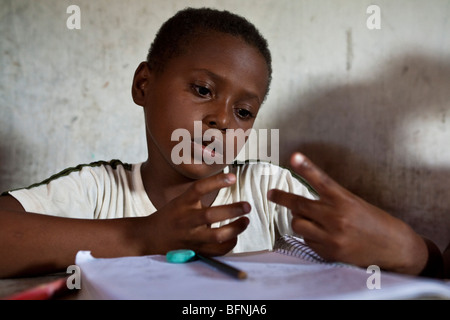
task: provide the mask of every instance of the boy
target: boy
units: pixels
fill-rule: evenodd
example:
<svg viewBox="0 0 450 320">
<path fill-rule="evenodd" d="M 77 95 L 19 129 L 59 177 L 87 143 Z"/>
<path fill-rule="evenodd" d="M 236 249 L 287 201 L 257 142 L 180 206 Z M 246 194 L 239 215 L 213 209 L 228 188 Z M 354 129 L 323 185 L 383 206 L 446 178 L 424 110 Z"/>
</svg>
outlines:
<svg viewBox="0 0 450 320">
<path fill-rule="evenodd" d="M 267 201 L 266 194 L 270 188 L 278 188 L 311 197 L 306 187 L 292 177 L 289 171 L 278 169 L 279 176 L 265 176 L 261 174 L 266 165 L 247 165 L 231 167 L 229 174 L 222 173 L 228 164 L 196 162 L 194 156 L 196 149 L 205 157 L 216 154 L 204 143 L 192 140 L 191 162 L 175 164 L 172 159 L 172 151 L 179 141 L 172 141 L 172 133 L 178 129 L 186 129 L 193 137 L 194 121 L 201 121 L 202 131 L 213 130 L 217 139 L 228 131 L 241 129 L 245 132 L 252 127 L 259 109 L 269 90 L 271 75 L 271 58 L 266 41 L 251 23 L 231 13 L 207 9 L 187 9 L 178 13 L 161 27 L 149 51 L 147 61 L 140 64 L 136 70 L 132 86 L 133 101 L 144 108 L 147 140 L 148 159 L 141 164 L 124 164 L 119 161 L 99 162 L 68 169 L 38 184 L 25 189 L 13 191 L 0 199 L 1 238 L 0 243 L 1 277 L 63 270 L 73 263 L 77 250 L 91 250 L 94 256 L 104 257 L 151 254 L 163 254 L 172 249 L 189 248 L 207 255 L 222 255 L 231 251 L 236 252 L 269 249 L 280 234 L 292 233 L 288 209 Z M 223 157 L 228 158 L 227 152 L 238 153 L 238 147 L 231 148 L 223 138 Z"/>
<path fill-rule="evenodd" d="M 129 165 L 119 161 L 99 162 L 68 169 L 36 185 L 0 196 L 0 273 L 3 277 L 64 270 L 73 262 L 77 250 L 90 250 L 95 257 L 110 257 L 132 255 L 163 254 L 172 249 L 188 248 L 206 255 L 222 255 L 227 253 L 271 249 L 278 236 L 297 231 L 325 258 L 363 265 L 377 263 L 391 270 L 417 274 L 425 267 L 427 252 L 423 240 L 401 222 L 384 213 L 370 214 L 375 209 L 341 190 L 307 160 L 293 161 L 293 167 L 316 187 L 323 198 L 313 203 L 314 195 L 287 170 L 268 164 L 247 164 L 227 167 L 226 163 L 207 164 L 204 160 L 215 157 L 219 151 L 194 136 L 194 123 L 201 123 L 202 133 L 212 130 L 223 145 L 222 151 L 225 158 L 238 155 L 239 146 L 230 146 L 225 136 L 231 130 L 250 129 L 269 90 L 271 78 L 271 57 L 265 40 L 253 25 L 244 19 L 228 12 L 208 9 L 186 9 L 178 13 L 162 26 L 151 47 L 146 62 L 141 63 L 136 70 L 132 86 L 133 101 L 144 108 L 148 155 L 146 162 Z M 190 161 L 175 164 L 172 153 L 178 142 L 171 139 L 176 129 L 184 129 L 192 135 Z M 345 231 L 336 219 L 324 219 L 327 209 L 342 212 L 362 210 L 362 214 L 355 216 L 355 227 L 343 224 L 352 232 Z M 387 243 L 392 239 L 400 248 L 405 243 L 413 258 L 408 254 L 396 260 L 391 249 L 380 250 L 372 236 Z M 387 237 L 385 231 L 406 230 L 399 235 Z M 375 232 L 367 232 L 368 227 L 378 226 Z M 269 168 L 272 175 L 262 174 Z M 195 157 L 200 153 L 202 161 Z M 323 214 L 315 206 L 324 209 Z M 365 217 L 373 217 L 364 223 Z"/>
</svg>

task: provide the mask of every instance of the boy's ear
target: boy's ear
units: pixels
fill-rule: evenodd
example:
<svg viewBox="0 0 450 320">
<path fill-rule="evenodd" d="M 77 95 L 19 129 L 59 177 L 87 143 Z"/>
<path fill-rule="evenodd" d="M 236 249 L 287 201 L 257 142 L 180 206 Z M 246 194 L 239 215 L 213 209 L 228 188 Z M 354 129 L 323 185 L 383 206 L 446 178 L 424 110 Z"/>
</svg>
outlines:
<svg viewBox="0 0 450 320">
<path fill-rule="evenodd" d="M 132 85 L 132 96 L 134 101 L 137 105 L 144 106 L 145 102 L 145 96 L 148 88 L 151 75 L 150 70 L 146 61 L 140 63 L 135 72 Z"/>
</svg>

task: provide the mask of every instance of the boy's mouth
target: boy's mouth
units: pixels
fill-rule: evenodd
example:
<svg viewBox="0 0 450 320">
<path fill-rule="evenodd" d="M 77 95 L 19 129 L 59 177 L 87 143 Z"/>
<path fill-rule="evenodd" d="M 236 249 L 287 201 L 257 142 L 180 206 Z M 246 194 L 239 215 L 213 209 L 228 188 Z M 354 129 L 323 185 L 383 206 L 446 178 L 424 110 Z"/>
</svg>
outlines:
<svg viewBox="0 0 450 320">
<path fill-rule="evenodd" d="M 201 140 L 201 144 L 194 140 L 192 142 L 194 157 L 198 156 L 201 154 L 203 157 L 212 158 L 216 156 L 216 153 L 219 155 L 219 152 L 216 152 L 216 149 L 213 145 L 212 145 L 216 137 L 212 137 L 211 141 L 207 141 Z"/>
</svg>

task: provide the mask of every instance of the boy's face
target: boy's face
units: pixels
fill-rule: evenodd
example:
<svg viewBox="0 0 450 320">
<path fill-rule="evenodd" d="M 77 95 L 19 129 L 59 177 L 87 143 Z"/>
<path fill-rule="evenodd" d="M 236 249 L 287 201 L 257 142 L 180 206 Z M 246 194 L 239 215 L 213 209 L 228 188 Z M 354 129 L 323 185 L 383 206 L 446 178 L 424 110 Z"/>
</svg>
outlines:
<svg viewBox="0 0 450 320">
<path fill-rule="evenodd" d="M 213 33 L 192 41 L 185 53 L 168 61 L 163 71 L 158 73 L 149 70 L 146 64 L 138 69 L 135 77 L 143 77 L 141 86 L 143 94 L 142 104 L 145 110 L 148 149 L 150 162 L 157 161 L 165 161 L 171 168 L 189 179 L 198 179 L 210 176 L 222 170 L 226 165 L 226 159 L 234 159 L 243 145 L 232 147 L 234 155 L 227 154 L 226 129 L 240 129 L 244 132 L 252 128 L 257 114 L 266 94 L 268 83 L 268 72 L 265 60 L 258 50 L 236 37 L 220 33 Z M 171 141 L 172 135 L 178 128 L 190 133 L 188 144 L 184 140 L 182 146 L 189 145 L 189 163 L 175 164 L 172 151 L 176 146 L 181 147 L 179 135 L 175 141 Z M 220 139 L 223 146 L 223 155 L 213 152 L 197 141 L 208 129 L 217 139 L 216 146 Z M 203 153 L 204 157 L 223 157 L 223 163 L 208 164 L 203 161 L 199 163 L 197 155 Z M 211 143 L 209 139 L 203 139 L 208 141 L 203 144 Z M 197 127 L 194 131 L 194 121 Z"/>
</svg>

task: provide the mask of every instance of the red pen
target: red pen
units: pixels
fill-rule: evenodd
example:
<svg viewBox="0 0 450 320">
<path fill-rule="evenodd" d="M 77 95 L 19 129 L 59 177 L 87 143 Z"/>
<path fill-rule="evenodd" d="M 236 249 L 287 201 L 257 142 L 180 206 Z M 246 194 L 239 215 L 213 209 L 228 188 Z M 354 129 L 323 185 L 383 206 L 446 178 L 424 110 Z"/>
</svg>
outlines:
<svg viewBox="0 0 450 320">
<path fill-rule="evenodd" d="M 66 283 L 67 278 L 63 278 L 46 283 L 42 284 L 27 290 L 14 294 L 13 294 L 1 300 L 48 300 L 65 292 L 69 290 Z"/>
</svg>

